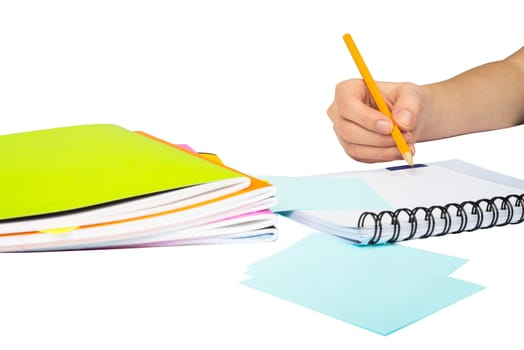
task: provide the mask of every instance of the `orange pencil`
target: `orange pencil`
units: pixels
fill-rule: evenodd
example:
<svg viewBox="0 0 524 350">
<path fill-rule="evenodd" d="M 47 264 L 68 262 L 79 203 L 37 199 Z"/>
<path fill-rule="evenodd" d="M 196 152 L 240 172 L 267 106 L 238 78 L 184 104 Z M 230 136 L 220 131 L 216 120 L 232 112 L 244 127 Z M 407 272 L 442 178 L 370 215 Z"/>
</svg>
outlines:
<svg viewBox="0 0 524 350">
<path fill-rule="evenodd" d="M 410 149 L 405 140 L 400 130 L 393 120 L 391 113 L 387 105 L 379 91 L 377 86 L 352 38 L 350 34 L 345 34 L 343 38 L 355 63 L 379 110 L 384 114 L 389 117 L 393 124 L 393 129 L 391 133 L 396 145 L 405 161 L 411 166 L 413 166 L 413 156 Z"/>
</svg>

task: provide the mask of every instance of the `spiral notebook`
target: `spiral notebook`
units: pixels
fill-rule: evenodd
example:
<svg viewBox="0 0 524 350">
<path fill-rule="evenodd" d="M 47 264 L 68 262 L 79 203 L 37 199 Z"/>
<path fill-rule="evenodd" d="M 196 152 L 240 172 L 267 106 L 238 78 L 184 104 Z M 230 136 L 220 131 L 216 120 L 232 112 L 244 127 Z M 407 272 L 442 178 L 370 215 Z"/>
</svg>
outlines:
<svg viewBox="0 0 524 350">
<path fill-rule="evenodd" d="M 452 234 L 524 222 L 524 180 L 515 178 L 479 167 L 460 160 L 450 160 L 428 164 L 419 164 L 414 167 L 403 166 L 367 171 L 323 175 L 324 180 L 335 179 L 341 194 L 344 181 L 349 187 L 357 181 L 361 190 L 353 196 L 345 194 L 348 204 L 346 208 L 340 206 L 309 209 L 285 210 L 281 214 L 318 230 L 348 239 L 358 244 L 369 244 L 390 243 L 405 240 Z M 337 194 L 332 193 L 333 200 L 344 201 Z M 273 182 L 277 189 L 277 200 L 279 191 L 286 192 Z M 369 201 L 370 196 L 375 196 L 378 200 Z"/>
</svg>

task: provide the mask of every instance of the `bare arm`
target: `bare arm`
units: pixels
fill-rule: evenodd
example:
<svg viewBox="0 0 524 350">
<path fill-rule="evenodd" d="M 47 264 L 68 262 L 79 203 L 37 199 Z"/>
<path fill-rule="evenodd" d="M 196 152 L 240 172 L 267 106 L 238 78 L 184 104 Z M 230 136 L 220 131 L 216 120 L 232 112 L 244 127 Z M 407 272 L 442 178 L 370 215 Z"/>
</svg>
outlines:
<svg viewBox="0 0 524 350">
<path fill-rule="evenodd" d="M 524 46 L 514 54 L 503 60 L 486 64 L 472 69 L 448 80 L 433 84 L 422 86 L 428 98 L 429 112 L 417 138 L 420 141 L 436 139 L 468 133 L 504 128 L 524 123 Z"/>
</svg>

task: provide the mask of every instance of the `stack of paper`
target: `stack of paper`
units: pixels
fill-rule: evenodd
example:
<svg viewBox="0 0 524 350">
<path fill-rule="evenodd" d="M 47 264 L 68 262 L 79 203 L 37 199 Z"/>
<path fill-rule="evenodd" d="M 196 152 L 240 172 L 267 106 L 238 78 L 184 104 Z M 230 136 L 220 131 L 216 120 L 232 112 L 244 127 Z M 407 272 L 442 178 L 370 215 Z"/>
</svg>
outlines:
<svg viewBox="0 0 524 350">
<path fill-rule="evenodd" d="M 21 251 L 126 247 L 233 242 L 249 240 L 272 240 L 276 239 L 275 216 L 269 209 L 275 202 L 273 186 L 185 148 L 170 144 L 143 133 L 132 132 L 116 125 L 100 124 L 75 126 L 35 131 L 0 136 L 0 191 L 2 198 L 0 205 L 0 251 Z"/>
</svg>

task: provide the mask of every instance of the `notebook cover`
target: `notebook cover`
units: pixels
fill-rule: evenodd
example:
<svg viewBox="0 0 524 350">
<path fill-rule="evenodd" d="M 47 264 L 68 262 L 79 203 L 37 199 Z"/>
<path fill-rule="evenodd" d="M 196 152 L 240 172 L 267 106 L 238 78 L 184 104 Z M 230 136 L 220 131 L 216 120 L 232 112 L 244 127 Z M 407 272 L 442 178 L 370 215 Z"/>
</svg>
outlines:
<svg viewBox="0 0 524 350">
<path fill-rule="evenodd" d="M 219 180 L 244 177 L 244 175 L 184 150 L 143 136 L 116 125 L 108 124 L 92 124 L 33 131 L 0 136 L 0 191 L 2 198 L 0 205 L 0 220 L 44 214 L 60 212 L 173 189 Z"/>
</svg>

